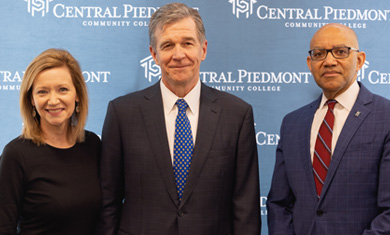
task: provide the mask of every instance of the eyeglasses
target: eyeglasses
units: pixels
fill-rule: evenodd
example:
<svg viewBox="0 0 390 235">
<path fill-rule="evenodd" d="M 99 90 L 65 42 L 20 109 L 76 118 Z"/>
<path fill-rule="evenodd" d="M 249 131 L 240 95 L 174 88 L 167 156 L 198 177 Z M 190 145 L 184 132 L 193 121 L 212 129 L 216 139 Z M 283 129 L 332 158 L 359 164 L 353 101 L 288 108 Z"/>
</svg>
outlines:
<svg viewBox="0 0 390 235">
<path fill-rule="evenodd" d="M 315 61 L 319 61 L 324 60 L 327 56 L 330 51 L 334 58 L 339 59 L 347 58 L 349 56 L 350 50 L 356 51 L 359 52 L 359 50 L 351 47 L 334 47 L 336 48 L 328 49 L 314 49 L 309 51 L 309 54 L 312 60 Z"/>
</svg>

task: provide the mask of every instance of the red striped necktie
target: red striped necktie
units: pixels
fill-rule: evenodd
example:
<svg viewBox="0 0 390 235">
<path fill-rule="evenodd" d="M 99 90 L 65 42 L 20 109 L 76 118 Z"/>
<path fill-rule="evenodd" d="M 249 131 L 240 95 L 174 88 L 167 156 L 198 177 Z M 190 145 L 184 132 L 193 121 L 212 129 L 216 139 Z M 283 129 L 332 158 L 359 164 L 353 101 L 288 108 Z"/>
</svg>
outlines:
<svg viewBox="0 0 390 235">
<path fill-rule="evenodd" d="M 331 158 L 332 150 L 332 139 L 334 120 L 334 107 L 337 101 L 333 100 L 328 100 L 327 102 L 328 108 L 327 112 L 323 121 L 320 127 L 317 137 L 315 145 L 313 160 L 313 172 L 315 181 L 317 196 L 319 200 L 322 188 L 324 184 Z"/>
</svg>

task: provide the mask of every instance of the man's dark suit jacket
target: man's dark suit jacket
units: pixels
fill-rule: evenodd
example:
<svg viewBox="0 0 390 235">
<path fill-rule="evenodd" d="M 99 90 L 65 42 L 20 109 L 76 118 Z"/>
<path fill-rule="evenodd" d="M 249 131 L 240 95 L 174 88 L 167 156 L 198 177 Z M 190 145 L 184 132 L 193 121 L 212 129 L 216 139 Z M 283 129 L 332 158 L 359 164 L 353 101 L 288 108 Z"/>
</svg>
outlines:
<svg viewBox="0 0 390 235">
<path fill-rule="evenodd" d="M 331 235 L 390 234 L 390 101 L 368 91 L 360 82 L 360 92 L 339 136 L 319 200 L 317 200 L 310 151 L 310 137 L 311 127 L 314 115 L 319 106 L 321 98 L 289 114 L 284 118 L 281 129 L 281 138 L 277 149 L 275 169 L 270 192 L 268 198 L 268 222 L 269 234 L 298 235 Z"/>
<path fill-rule="evenodd" d="M 109 103 L 102 134 L 102 148 L 101 177 L 103 200 L 102 219 L 100 230 L 102 234 L 160 235 L 259 235 L 261 223 L 260 219 L 258 159 L 254 128 L 252 107 L 235 96 L 201 85 L 200 106 L 197 134 L 191 166 L 181 202 L 178 201 L 173 169 L 166 132 L 160 84 L 158 81 L 153 87 L 115 99 Z"/>
</svg>

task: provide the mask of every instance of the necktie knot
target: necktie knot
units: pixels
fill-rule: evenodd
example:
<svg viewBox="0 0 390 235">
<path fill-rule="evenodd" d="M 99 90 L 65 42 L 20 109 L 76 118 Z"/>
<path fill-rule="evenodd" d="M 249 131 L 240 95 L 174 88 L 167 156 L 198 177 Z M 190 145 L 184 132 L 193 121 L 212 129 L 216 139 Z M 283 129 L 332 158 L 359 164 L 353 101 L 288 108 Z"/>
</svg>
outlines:
<svg viewBox="0 0 390 235">
<path fill-rule="evenodd" d="M 327 100 L 327 102 L 326 102 L 328 106 L 329 109 L 333 110 L 335 105 L 337 102 L 336 100 Z"/>
<path fill-rule="evenodd" d="M 187 107 L 188 107 L 188 105 L 184 99 L 178 99 L 176 102 L 177 107 L 178 105 L 179 112 L 181 112 L 186 111 Z"/>
</svg>

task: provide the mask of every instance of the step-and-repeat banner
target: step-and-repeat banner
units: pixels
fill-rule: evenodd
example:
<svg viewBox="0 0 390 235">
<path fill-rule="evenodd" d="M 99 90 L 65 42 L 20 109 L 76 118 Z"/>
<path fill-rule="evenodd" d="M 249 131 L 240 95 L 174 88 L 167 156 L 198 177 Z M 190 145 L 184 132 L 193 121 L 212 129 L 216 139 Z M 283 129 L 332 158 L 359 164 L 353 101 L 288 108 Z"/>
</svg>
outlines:
<svg viewBox="0 0 390 235">
<path fill-rule="evenodd" d="M 240 97 L 252 105 L 254 109 L 256 134 L 259 155 L 261 190 L 261 210 L 263 222 L 262 234 L 267 234 L 266 217 L 267 211 L 265 205 L 275 160 L 275 151 L 279 138 L 279 130 L 282 118 L 291 111 L 308 103 L 319 96 L 321 91 L 316 85 L 306 63 L 310 40 L 315 31 L 327 23 L 335 22 L 344 24 L 355 30 L 358 36 L 361 50 L 367 53 L 367 61 L 359 74 L 358 79 L 373 92 L 389 98 L 390 78 L 390 48 L 388 43 L 390 35 L 390 2 L 378 0 L 366 1 L 348 1 L 330 0 L 326 1 L 288 0 L 222 0 L 214 1 L 206 0 L 192 1 L 186 0 L 182 2 L 198 10 L 204 21 L 208 43 L 208 52 L 206 60 L 201 64 L 200 80 L 213 88 L 231 93 Z M 62 48 L 68 50 L 80 63 L 88 86 L 90 101 L 90 110 L 86 128 L 100 135 L 108 102 L 118 96 L 144 88 L 153 84 L 159 79 L 161 72 L 159 67 L 155 65 L 149 52 L 148 25 L 151 15 L 162 5 L 169 1 L 163 0 L 6 0 L 1 2 L 0 13 L 0 127 L 0 151 L 12 139 L 21 134 L 22 124 L 19 108 L 19 90 L 24 71 L 31 60 L 47 48 Z"/>
</svg>

